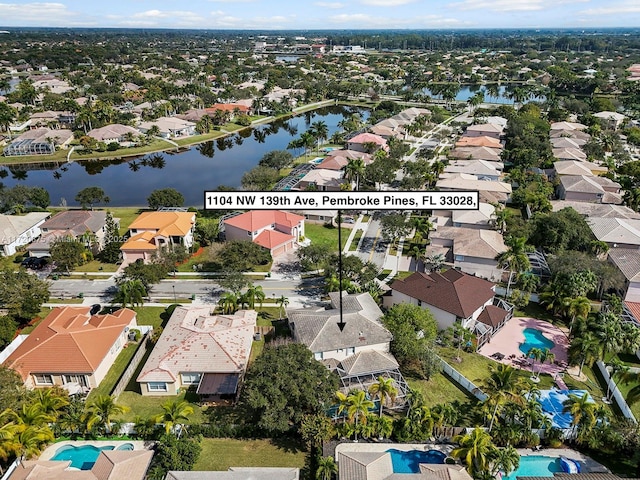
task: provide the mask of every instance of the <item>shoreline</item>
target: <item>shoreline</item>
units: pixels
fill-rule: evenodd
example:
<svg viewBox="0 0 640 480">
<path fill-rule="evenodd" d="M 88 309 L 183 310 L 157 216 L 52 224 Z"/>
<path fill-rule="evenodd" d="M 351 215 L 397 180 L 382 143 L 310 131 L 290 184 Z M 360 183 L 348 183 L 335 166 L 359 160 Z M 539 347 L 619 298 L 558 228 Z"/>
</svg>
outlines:
<svg viewBox="0 0 640 480">
<path fill-rule="evenodd" d="M 259 126 L 271 123 L 277 120 L 284 120 L 297 115 L 325 107 L 351 104 L 331 99 L 303 106 L 295 109 L 290 113 L 276 117 L 270 116 L 255 120 L 248 126 L 229 131 L 217 131 L 207 134 L 175 139 L 179 146 L 171 145 L 164 148 L 156 148 L 130 153 L 109 155 L 108 152 L 99 152 L 106 155 L 85 158 L 81 157 L 67 160 L 66 156 L 70 150 L 60 150 L 51 156 L 43 154 L 43 158 L 33 158 L 36 156 L 30 155 L 24 160 L 19 156 L 6 157 L 0 154 L 0 167 L 9 167 L 17 165 L 34 164 L 67 164 L 86 161 L 101 161 L 130 159 L 136 157 L 142 157 L 150 154 L 184 150 L 200 144 L 221 139 L 247 129 L 252 129 Z M 196 138 L 197 137 L 208 137 L 206 138 Z M 163 140 L 166 144 L 170 143 Z"/>
</svg>

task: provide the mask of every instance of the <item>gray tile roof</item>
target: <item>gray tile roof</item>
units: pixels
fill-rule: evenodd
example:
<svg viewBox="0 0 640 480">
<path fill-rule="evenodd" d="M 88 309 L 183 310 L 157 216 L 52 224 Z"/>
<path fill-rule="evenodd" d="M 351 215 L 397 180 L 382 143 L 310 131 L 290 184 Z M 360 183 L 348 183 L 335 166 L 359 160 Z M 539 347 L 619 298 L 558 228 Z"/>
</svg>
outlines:
<svg viewBox="0 0 640 480">
<path fill-rule="evenodd" d="M 340 364 L 345 373 L 350 376 L 367 373 L 375 373 L 396 369 L 400 366 L 391 354 L 371 350 L 357 353 L 348 357 L 340 362 Z"/>
<path fill-rule="evenodd" d="M 82 235 L 88 231 L 95 233 L 104 227 L 106 219 L 106 211 L 66 210 L 55 215 L 41 225 L 41 229 L 51 231 L 55 230 L 68 231 L 72 232 L 76 236 Z"/>
<path fill-rule="evenodd" d="M 299 468 L 263 467 L 248 468 L 234 467 L 230 467 L 228 471 L 171 471 L 167 473 L 165 480 L 299 480 Z"/>
<path fill-rule="evenodd" d="M 390 454 L 386 452 L 338 452 L 338 460 L 340 476 L 340 480 L 384 480 L 388 477 L 393 474 L 392 462 Z"/>
<path fill-rule="evenodd" d="M 608 255 L 609 258 L 618 268 L 628 281 L 640 281 L 640 250 L 623 248 L 614 248 L 609 250 Z"/>
<path fill-rule="evenodd" d="M 333 300 L 340 298 L 334 295 L 332 296 L 332 308 L 328 310 L 314 310 L 307 309 L 287 310 L 289 322 L 293 327 L 294 338 L 305 345 L 314 353 L 340 349 L 340 348 L 359 347 L 390 342 L 392 338 L 391 333 L 383 327 L 379 321 L 382 313 L 369 294 L 348 295 L 343 297 L 343 320 L 346 324 L 342 333 L 337 325 L 340 320 L 339 310 Z"/>
<path fill-rule="evenodd" d="M 0 214 L 0 245 L 3 245 L 12 243 L 24 233 L 50 216 L 50 212 L 31 212 L 24 215 L 8 215 Z"/>
<path fill-rule="evenodd" d="M 571 207 L 579 213 L 588 217 L 598 217 L 602 218 L 615 217 L 622 219 L 640 219 L 640 213 L 634 211 L 628 207 L 620 205 L 604 204 L 585 202 L 561 200 L 552 201 L 553 212 L 561 210 L 564 208 Z"/>
<path fill-rule="evenodd" d="M 640 246 L 640 220 L 613 218 L 588 218 L 587 222 L 590 226 L 592 231 L 597 239 L 612 244 L 619 244 L 636 245 Z"/>
</svg>

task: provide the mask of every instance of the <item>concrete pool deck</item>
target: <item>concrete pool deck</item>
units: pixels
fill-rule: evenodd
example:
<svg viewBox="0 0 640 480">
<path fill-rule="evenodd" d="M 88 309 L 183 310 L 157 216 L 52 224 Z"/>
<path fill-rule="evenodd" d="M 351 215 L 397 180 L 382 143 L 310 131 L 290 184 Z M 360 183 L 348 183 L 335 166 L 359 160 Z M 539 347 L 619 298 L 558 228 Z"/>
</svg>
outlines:
<svg viewBox="0 0 640 480">
<path fill-rule="evenodd" d="M 531 370 L 532 363 L 530 359 L 525 359 L 523 354 L 518 347 L 525 341 L 524 330 L 530 328 L 539 330 L 545 338 L 554 342 L 555 346 L 549 350 L 556 356 L 553 364 L 546 363 L 541 366 L 537 360 L 534 365 L 535 372 L 545 373 L 554 376 L 567 370 L 569 339 L 561 329 L 545 321 L 529 317 L 512 317 L 490 341 L 478 350 L 481 355 L 496 360 L 492 355 L 499 353 L 505 356 L 499 362 L 524 370 Z"/>
<path fill-rule="evenodd" d="M 516 449 L 521 457 L 530 456 L 545 456 L 555 458 L 563 456 L 569 459 L 579 461 L 583 469 L 580 473 L 611 473 L 606 467 L 587 456 L 577 451 L 569 449 L 561 449 L 545 448 L 540 450 L 524 449 Z"/>
<path fill-rule="evenodd" d="M 341 443 L 336 446 L 335 451 L 336 458 L 338 453 L 343 452 L 385 452 L 390 449 L 394 449 L 402 451 L 411 451 L 415 450 L 425 452 L 431 450 L 435 450 L 449 456 L 454 447 L 453 445 L 445 444 L 412 444 L 390 443 L 371 443 L 367 442 L 359 443 L 351 442 L 349 443 Z"/>
<path fill-rule="evenodd" d="M 38 460 L 50 460 L 62 446 L 70 446 L 77 447 L 90 445 L 98 448 L 108 446 L 113 446 L 117 449 L 120 445 L 131 444 L 134 446 L 134 450 L 145 450 L 145 441 L 131 441 L 127 440 L 123 441 L 117 440 L 111 441 L 63 441 L 55 443 L 46 448 L 43 453 L 39 456 Z"/>
</svg>

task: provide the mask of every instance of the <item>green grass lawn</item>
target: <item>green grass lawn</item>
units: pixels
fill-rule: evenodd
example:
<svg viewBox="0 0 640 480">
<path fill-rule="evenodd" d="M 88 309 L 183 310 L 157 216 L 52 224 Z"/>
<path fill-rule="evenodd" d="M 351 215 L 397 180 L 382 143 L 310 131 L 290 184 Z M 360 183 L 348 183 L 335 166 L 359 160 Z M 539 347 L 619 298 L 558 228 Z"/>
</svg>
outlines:
<svg viewBox="0 0 640 480">
<path fill-rule="evenodd" d="M 478 401 L 474 398 L 469 396 L 446 376 L 442 373 L 438 373 L 428 380 L 416 379 L 407 379 L 409 386 L 420 391 L 424 395 L 425 403 L 430 407 L 447 402 L 452 402 L 457 401 L 463 404 L 468 403 L 471 405 Z"/>
<path fill-rule="evenodd" d="M 154 329 L 160 327 L 163 321 L 163 319 L 159 316 L 165 311 L 165 307 L 143 306 L 145 307 L 136 307 L 135 310 L 137 314 L 137 321 L 138 325 L 150 325 L 154 327 Z"/>
<path fill-rule="evenodd" d="M 74 271 L 77 272 L 97 272 L 101 271 L 108 272 L 116 272 L 118 268 L 118 265 L 105 263 L 101 262 L 97 260 L 93 260 L 83 265 L 76 267 Z"/>
<path fill-rule="evenodd" d="M 332 248 L 333 251 L 338 251 L 338 229 L 335 227 L 309 223 L 305 225 L 305 234 L 315 245 L 326 245 Z M 350 232 L 350 229 L 342 228 L 342 241 L 344 246 Z"/>
<path fill-rule="evenodd" d="M 138 343 L 129 343 L 120 353 L 112 365 L 107 374 L 98 387 L 91 390 L 90 394 L 88 396 L 89 401 L 100 395 L 109 395 L 113 389 L 130 362 L 138 347 Z"/>
<path fill-rule="evenodd" d="M 175 396 L 143 396 L 137 391 L 127 389 L 118 397 L 117 402 L 119 405 L 123 405 L 129 408 L 129 411 L 117 419 L 126 422 L 132 422 L 138 416 L 145 418 L 150 418 L 163 412 L 162 405 L 168 401 L 181 401 L 185 399 L 185 393 Z M 189 424 L 198 424 L 206 421 L 206 417 L 204 413 L 208 407 L 203 407 L 191 402 L 190 403 L 194 410 L 193 414 L 189 416 Z M 132 377 L 134 381 L 139 372 Z"/>
<path fill-rule="evenodd" d="M 202 443 L 202 452 L 193 469 L 197 471 L 225 471 L 234 466 L 253 467 L 281 467 L 304 468 L 307 453 L 302 445 L 289 441 L 267 440 L 263 439 L 251 440 L 223 439 L 215 438 L 203 438 Z"/>
<path fill-rule="evenodd" d="M 355 233 L 355 234 L 349 247 L 350 252 L 351 251 L 356 251 L 360 240 L 364 233 L 363 229 L 358 229 Z"/>
</svg>

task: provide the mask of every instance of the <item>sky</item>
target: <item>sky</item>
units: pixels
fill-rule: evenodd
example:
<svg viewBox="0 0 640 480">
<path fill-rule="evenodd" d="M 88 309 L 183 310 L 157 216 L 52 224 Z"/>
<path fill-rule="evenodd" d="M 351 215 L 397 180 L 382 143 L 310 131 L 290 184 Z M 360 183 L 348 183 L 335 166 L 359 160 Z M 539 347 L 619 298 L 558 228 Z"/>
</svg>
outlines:
<svg viewBox="0 0 640 480">
<path fill-rule="evenodd" d="M 477 28 L 553 28 L 640 27 L 640 0 L 317 0 L 192 0 L 188 1 L 164 0 L 64 0 L 43 2 L 0 0 L 0 24 L 4 27 L 30 26 L 39 27 L 108 27 L 285 30 L 322 29 L 454 29 Z"/>
</svg>

